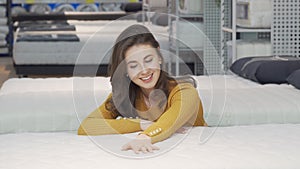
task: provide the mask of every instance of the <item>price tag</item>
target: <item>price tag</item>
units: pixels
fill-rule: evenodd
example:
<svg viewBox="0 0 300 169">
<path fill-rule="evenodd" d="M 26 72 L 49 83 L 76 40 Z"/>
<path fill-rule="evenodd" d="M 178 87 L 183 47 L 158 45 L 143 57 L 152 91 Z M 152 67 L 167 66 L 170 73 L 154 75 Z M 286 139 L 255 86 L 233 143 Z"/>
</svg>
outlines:
<svg viewBox="0 0 300 169">
<path fill-rule="evenodd" d="M 35 0 L 26 0 L 25 2 L 29 4 L 31 4 L 35 3 Z"/>
<path fill-rule="evenodd" d="M 86 0 L 86 3 L 89 4 L 95 3 L 95 1 L 93 0 Z"/>
</svg>

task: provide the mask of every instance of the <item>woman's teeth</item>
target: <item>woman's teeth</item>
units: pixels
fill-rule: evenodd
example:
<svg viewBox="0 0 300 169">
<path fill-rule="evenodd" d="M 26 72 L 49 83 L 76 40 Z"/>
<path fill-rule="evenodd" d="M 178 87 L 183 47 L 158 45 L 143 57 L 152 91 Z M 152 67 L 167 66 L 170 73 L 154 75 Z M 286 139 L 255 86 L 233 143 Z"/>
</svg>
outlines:
<svg viewBox="0 0 300 169">
<path fill-rule="evenodd" d="M 152 75 L 147 76 L 149 77 L 140 78 L 143 80 L 149 80 L 150 79 Z"/>
</svg>

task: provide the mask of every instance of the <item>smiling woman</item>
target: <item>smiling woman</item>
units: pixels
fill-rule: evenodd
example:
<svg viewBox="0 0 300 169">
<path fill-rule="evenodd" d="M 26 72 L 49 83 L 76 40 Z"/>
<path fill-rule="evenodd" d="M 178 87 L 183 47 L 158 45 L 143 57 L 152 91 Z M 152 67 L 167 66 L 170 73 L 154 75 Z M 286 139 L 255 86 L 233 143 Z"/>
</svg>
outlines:
<svg viewBox="0 0 300 169">
<path fill-rule="evenodd" d="M 123 31 L 119 36 L 116 41 L 111 58 L 109 70 L 111 78 L 112 92 L 103 104 L 82 121 L 81 125 L 78 130 L 78 134 L 83 135 L 95 135 L 140 132 L 133 140 L 123 146 L 121 150 L 132 150 L 136 153 L 142 152 L 146 153 L 159 149 L 152 144 L 168 138 L 177 131 L 184 131 L 181 127 L 196 125 L 206 126 L 203 116 L 203 112 L 202 105 L 197 92 L 194 81 L 191 77 L 171 77 L 168 73 L 164 71 L 163 60 L 158 43 L 150 31 L 144 25 L 132 25 Z"/>
<path fill-rule="evenodd" d="M 141 45 L 136 45 L 129 48 L 125 54 L 125 60 L 127 64 L 127 69 L 128 75 L 132 82 L 141 87 L 143 93 L 145 94 L 146 98 L 148 98 L 151 91 L 154 89 L 157 82 L 160 76 L 160 66 L 161 62 L 162 62 L 160 57 L 157 53 L 157 49 L 153 48 L 151 45 L 147 45 L 139 44 Z"/>
</svg>

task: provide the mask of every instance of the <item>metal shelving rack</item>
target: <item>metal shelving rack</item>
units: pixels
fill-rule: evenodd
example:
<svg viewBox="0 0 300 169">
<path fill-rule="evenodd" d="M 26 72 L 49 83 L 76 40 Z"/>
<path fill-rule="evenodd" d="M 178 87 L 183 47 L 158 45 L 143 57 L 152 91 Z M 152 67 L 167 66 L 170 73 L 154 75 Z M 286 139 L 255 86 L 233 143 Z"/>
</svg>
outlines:
<svg viewBox="0 0 300 169">
<path fill-rule="evenodd" d="M 223 74 L 222 63 L 222 59 L 220 55 L 221 49 L 221 23 L 220 25 L 221 19 L 220 8 L 215 0 L 205 0 L 204 7 L 204 23 L 206 39 L 205 38 L 204 54 L 203 58 L 204 70 L 204 74 L 208 75 L 219 74 Z"/>
<path fill-rule="evenodd" d="M 236 11 L 237 0 L 221 0 L 221 14 L 222 22 L 221 20 L 222 30 L 222 57 L 224 57 L 225 62 L 228 62 L 229 59 L 227 58 L 226 45 L 227 40 L 229 40 L 225 33 L 229 33 L 231 34 L 232 46 L 232 61 L 236 60 L 237 58 L 236 42 L 237 38 L 237 33 L 271 33 L 271 29 L 270 28 L 262 29 L 250 28 L 252 29 L 246 28 L 242 28 L 238 27 L 236 22 L 237 18 Z M 231 63 L 223 63 L 226 65 L 225 71 L 229 67 Z M 226 7 L 228 8 L 230 9 L 226 9 Z"/>
<path fill-rule="evenodd" d="M 177 32 L 179 32 L 180 27 L 178 26 L 178 22 L 182 19 L 198 19 L 203 20 L 203 14 L 181 14 L 178 9 L 179 1 L 180 0 L 168 0 L 168 11 L 169 17 L 168 21 L 169 29 L 170 36 L 169 37 L 170 51 L 175 53 L 175 58 L 176 56 L 175 63 L 175 74 L 177 77 L 180 73 L 180 60 L 179 55 L 180 57 L 180 52 L 200 51 L 202 52 L 203 50 L 203 48 L 194 48 L 192 49 L 185 47 L 180 46 L 178 41 L 177 38 Z M 172 26 L 172 21 L 176 21 L 176 34 L 174 35 L 171 34 L 173 33 Z M 194 73 L 197 74 L 197 67 L 195 62 L 194 65 Z M 169 71 L 171 71 L 170 69 L 172 62 L 172 58 L 171 60 L 171 64 L 169 64 Z M 171 39 L 175 37 L 175 44 L 173 44 L 173 39 Z"/>
<path fill-rule="evenodd" d="M 292 0 L 273 0 L 273 19 L 272 32 L 272 36 L 271 40 L 273 45 L 273 53 L 275 56 L 278 55 L 288 55 L 298 57 L 300 57 L 300 5 L 300 1 L 298 0 L 290 1 Z"/>
</svg>

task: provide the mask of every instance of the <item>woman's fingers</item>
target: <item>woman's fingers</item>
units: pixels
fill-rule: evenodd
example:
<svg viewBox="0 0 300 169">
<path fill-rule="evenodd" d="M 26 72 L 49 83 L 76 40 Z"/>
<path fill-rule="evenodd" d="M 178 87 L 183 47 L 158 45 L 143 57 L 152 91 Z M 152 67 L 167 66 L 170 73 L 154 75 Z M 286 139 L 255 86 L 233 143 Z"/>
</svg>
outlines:
<svg viewBox="0 0 300 169">
<path fill-rule="evenodd" d="M 132 146 L 132 150 L 137 154 L 139 154 L 140 148 L 141 147 L 136 146 Z"/>
<path fill-rule="evenodd" d="M 151 148 L 152 146 L 152 150 L 160 150 L 160 148 L 156 146 L 152 145 Z"/>
<path fill-rule="evenodd" d="M 130 146 L 129 143 L 124 145 L 123 145 L 121 150 L 124 151 L 130 150 Z"/>
<path fill-rule="evenodd" d="M 146 145 L 145 148 L 146 148 L 148 152 L 152 153 L 153 152 L 153 148 L 152 147 L 154 146 Z"/>
<path fill-rule="evenodd" d="M 153 146 L 147 145 L 140 147 L 139 149 L 135 149 L 134 152 L 138 154 L 139 152 L 148 153 L 148 152 L 153 153 L 154 150 L 159 150 L 159 148 L 155 146 L 151 145 Z"/>
<path fill-rule="evenodd" d="M 143 153 L 147 153 L 148 152 L 145 146 L 142 146 L 140 149 Z"/>
<path fill-rule="evenodd" d="M 154 150 L 159 150 L 159 147 L 155 146 L 151 144 L 150 146 L 150 144 L 140 145 L 136 145 L 128 143 L 129 144 L 124 144 L 126 145 L 122 146 L 122 151 L 132 150 L 134 153 L 139 154 L 141 152 L 146 153 L 151 152 L 149 153 L 153 153 Z"/>
<path fill-rule="evenodd" d="M 141 152 L 145 153 L 152 152 L 155 150 L 159 150 L 159 148 L 155 146 L 151 143 L 151 138 L 149 136 L 142 134 L 138 134 L 140 135 L 137 135 L 136 139 L 131 140 L 131 141 L 123 146 L 122 145 L 122 149 L 123 151 L 130 150 L 134 151 L 137 155 L 138 154 Z"/>
</svg>

